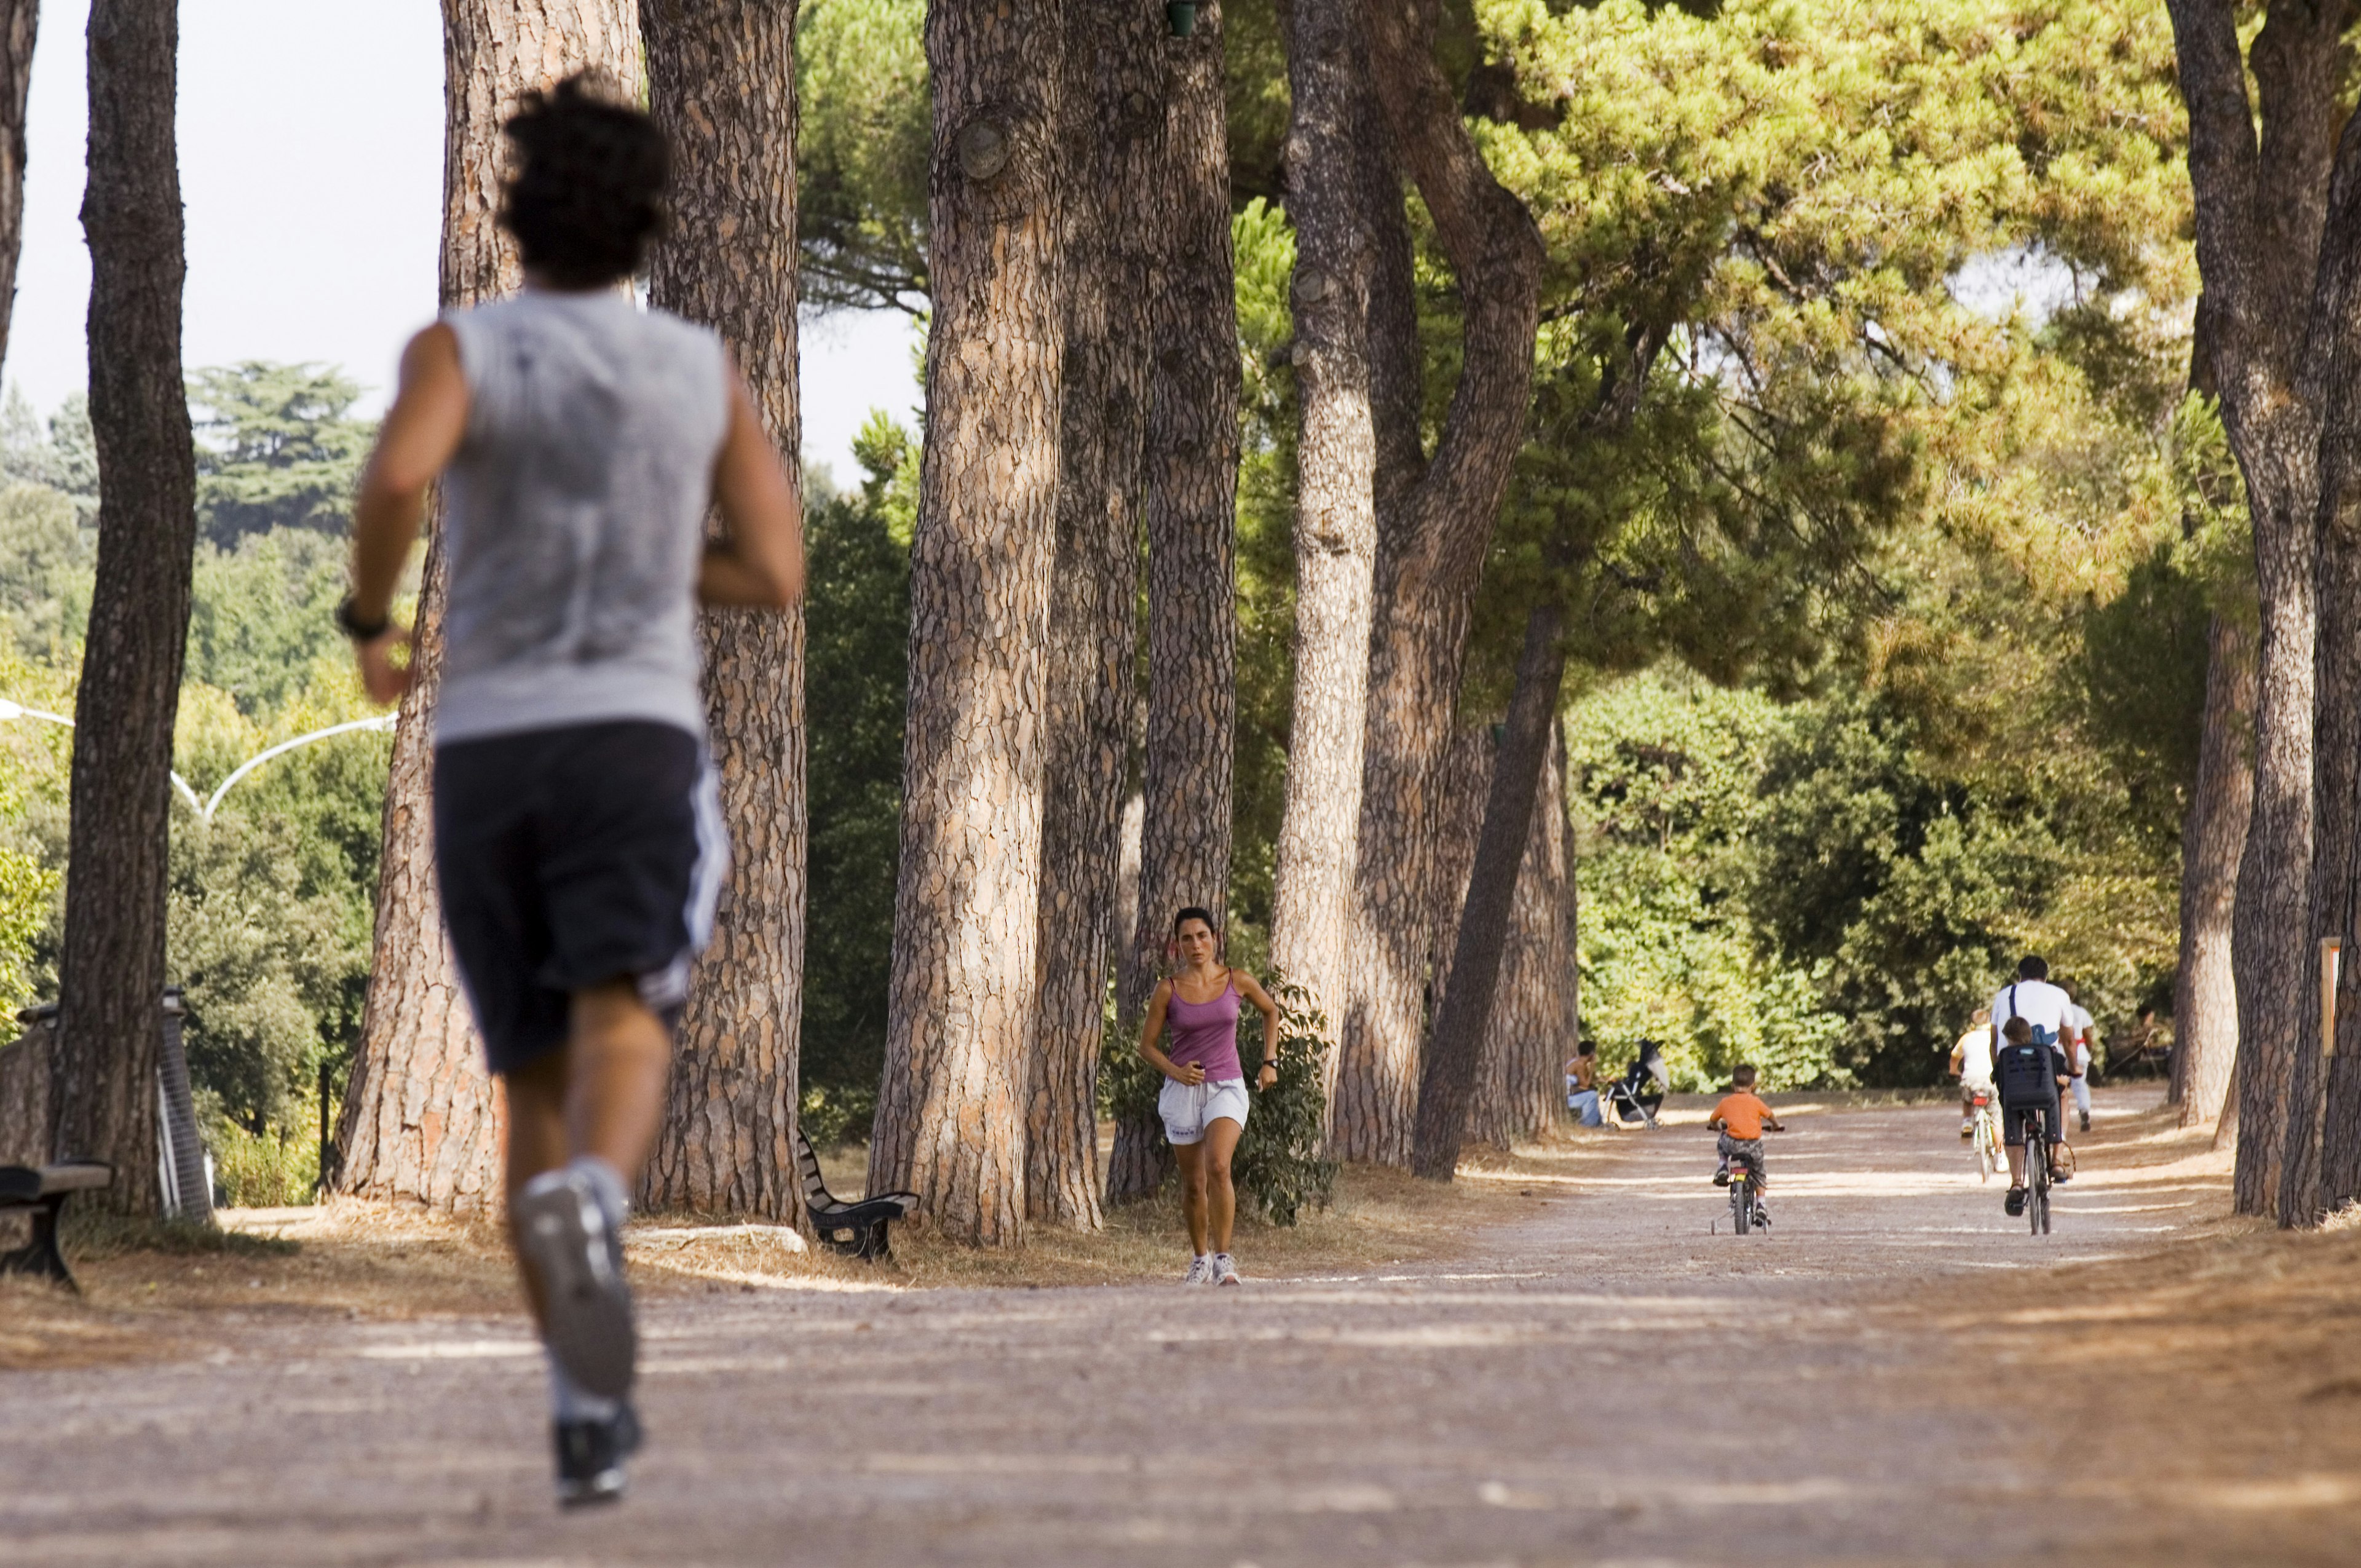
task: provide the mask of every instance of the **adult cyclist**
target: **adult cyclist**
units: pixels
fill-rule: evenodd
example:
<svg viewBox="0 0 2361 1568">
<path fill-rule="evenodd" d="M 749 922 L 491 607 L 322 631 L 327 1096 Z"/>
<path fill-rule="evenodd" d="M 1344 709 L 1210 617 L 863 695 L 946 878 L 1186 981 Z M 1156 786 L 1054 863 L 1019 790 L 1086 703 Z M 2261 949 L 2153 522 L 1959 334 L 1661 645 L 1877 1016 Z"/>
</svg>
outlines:
<svg viewBox="0 0 2361 1568">
<path fill-rule="evenodd" d="M 2016 979 L 1995 996 L 1992 1008 L 1996 1081 L 1999 1087 L 2011 1183 L 2004 1203 L 2007 1214 L 2021 1215 L 2026 1201 L 2024 1146 L 2027 1123 L 2040 1116 L 2050 1148 L 2051 1179 L 2061 1184 L 2070 1179 L 2059 1086 L 2071 1073 L 2066 1050 L 2074 1034 L 2072 1003 L 2064 991 L 2048 982 L 2046 960 L 2028 955 L 2019 963 Z M 2024 1019 L 2023 1040 L 2012 1043 L 2008 1025 Z"/>
</svg>

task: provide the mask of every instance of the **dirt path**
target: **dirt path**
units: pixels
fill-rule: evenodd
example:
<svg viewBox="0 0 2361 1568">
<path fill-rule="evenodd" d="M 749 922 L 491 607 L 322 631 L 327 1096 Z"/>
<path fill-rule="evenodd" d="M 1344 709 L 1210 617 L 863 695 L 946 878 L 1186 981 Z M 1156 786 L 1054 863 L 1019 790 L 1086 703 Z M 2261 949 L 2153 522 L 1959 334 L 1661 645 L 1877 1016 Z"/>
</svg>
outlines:
<svg viewBox="0 0 2361 1568">
<path fill-rule="evenodd" d="M 2174 1400 L 2169 1370 L 2119 1371 L 2158 1385 L 2147 1405 L 2109 1409 L 2079 1373 L 2015 1354 L 2009 1323 L 2075 1320 L 2081 1271 L 2040 1275 L 2042 1266 L 2137 1254 L 2217 1212 L 2217 1178 L 2092 1166 L 2059 1202 L 2057 1235 L 2037 1243 L 1977 1181 L 1946 1112 L 1922 1108 L 1805 1116 L 1772 1150 L 1774 1234 L 1742 1241 L 1708 1232 L 1722 1209 L 1700 1130 L 1630 1135 L 1620 1157 L 1455 1265 L 1181 1295 L 1176 1288 L 736 1291 L 656 1302 L 642 1404 L 653 1439 L 620 1509 L 560 1519 L 547 1502 L 540 1360 L 514 1321 L 229 1321 L 207 1359 L 0 1376 L 0 1564 L 661 1563 L 1192 1565 L 2040 1562 L 2352 1562 L 2361 1490 L 2257 1439 L 2189 1474 L 2175 1468 L 2207 1414 Z M 2115 1096 L 2101 1113 L 2127 1118 L 2141 1102 Z M 1548 1174 L 1504 1178 L 1547 1191 Z"/>
</svg>

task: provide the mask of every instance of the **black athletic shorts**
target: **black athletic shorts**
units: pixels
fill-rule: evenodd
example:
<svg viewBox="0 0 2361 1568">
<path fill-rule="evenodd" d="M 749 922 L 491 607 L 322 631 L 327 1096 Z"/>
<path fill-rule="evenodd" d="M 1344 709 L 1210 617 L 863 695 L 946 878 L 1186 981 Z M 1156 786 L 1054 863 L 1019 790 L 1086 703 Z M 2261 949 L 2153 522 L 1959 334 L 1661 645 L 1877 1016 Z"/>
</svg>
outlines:
<svg viewBox="0 0 2361 1568">
<path fill-rule="evenodd" d="M 2060 1101 L 2055 1097 L 2045 1103 L 2003 1107 L 2004 1144 L 2009 1147 L 2021 1147 L 2026 1144 L 2028 1126 L 2036 1117 L 2041 1118 L 2044 1138 L 2054 1146 L 2062 1142 L 2062 1116 Z"/>
<path fill-rule="evenodd" d="M 644 1000 L 670 1018 L 685 998 L 690 964 L 708 937 L 728 855 L 713 780 L 698 739 L 671 725 L 622 720 L 455 741 L 436 750 L 434 791 L 436 872 L 453 948 L 494 1073 L 512 1071 L 566 1041 L 572 992 L 620 979 L 634 979 Z"/>
</svg>

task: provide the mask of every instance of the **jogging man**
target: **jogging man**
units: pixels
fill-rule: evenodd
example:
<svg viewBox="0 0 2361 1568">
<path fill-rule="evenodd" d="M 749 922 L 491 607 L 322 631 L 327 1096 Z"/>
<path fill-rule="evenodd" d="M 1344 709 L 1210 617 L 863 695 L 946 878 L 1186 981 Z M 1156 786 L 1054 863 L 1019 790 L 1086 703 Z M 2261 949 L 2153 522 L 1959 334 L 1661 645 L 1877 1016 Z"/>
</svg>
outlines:
<svg viewBox="0 0 2361 1568">
<path fill-rule="evenodd" d="M 2071 1003 L 2063 991 L 2048 982 L 2046 960 L 2028 955 L 2018 965 L 2018 978 L 1996 995 L 1992 1007 L 1996 1079 L 2000 1092 L 2011 1185 L 2004 1205 L 2010 1215 L 2021 1215 L 2026 1200 L 2024 1147 L 2027 1123 L 2039 1115 L 2051 1148 L 2052 1181 L 2064 1182 L 2070 1175 L 2059 1157 L 2066 1149 L 2059 1085 L 2070 1072 L 2067 1052 L 2072 1033 Z M 2026 1025 L 2018 1051 L 2010 1052 L 2007 1025 L 2018 1018 Z"/>
<path fill-rule="evenodd" d="M 802 592 L 801 521 L 794 489 L 741 378 L 715 334 L 658 312 L 642 312 L 623 289 L 661 225 L 669 150 L 653 121 L 575 78 L 527 101 L 505 128 L 519 158 L 500 218 L 519 246 L 527 287 L 520 297 L 448 314 L 413 338 L 356 503 L 354 590 L 338 610 L 373 699 L 391 702 L 408 686 L 410 638 L 389 617 L 431 485 L 442 479 L 448 577 L 433 786 L 436 872 L 454 955 L 508 1107 L 506 1207 L 523 1284 L 549 1354 L 559 1501 L 565 1506 L 618 1498 L 640 1431 L 630 1400 L 637 1347 L 619 1230 L 663 1112 L 671 1036 L 694 955 L 708 938 L 727 857 L 704 741 L 697 605 L 785 606 Z M 717 501 L 728 535 L 708 543 L 704 519 Z"/>
</svg>

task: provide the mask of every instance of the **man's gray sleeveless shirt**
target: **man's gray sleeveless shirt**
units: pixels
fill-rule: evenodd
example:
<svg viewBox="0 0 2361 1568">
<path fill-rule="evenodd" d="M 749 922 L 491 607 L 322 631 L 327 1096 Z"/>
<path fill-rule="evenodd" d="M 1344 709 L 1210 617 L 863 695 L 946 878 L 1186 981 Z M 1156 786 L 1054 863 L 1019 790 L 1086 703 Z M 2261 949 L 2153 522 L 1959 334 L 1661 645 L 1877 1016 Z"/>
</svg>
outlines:
<svg viewBox="0 0 2361 1568">
<path fill-rule="evenodd" d="M 434 723 L 438 743 L 594 722 L 645 718 L 704 736 L 695 593 L 713 467 L 730 418 L 725 355 L 714 334 L 613 293 L 533 293 L 444 316 L 456 335 L 470 400 L 467 433 L 444 477 L 449 583 L 444 618 L 445 660 Z"/>
</svg>

